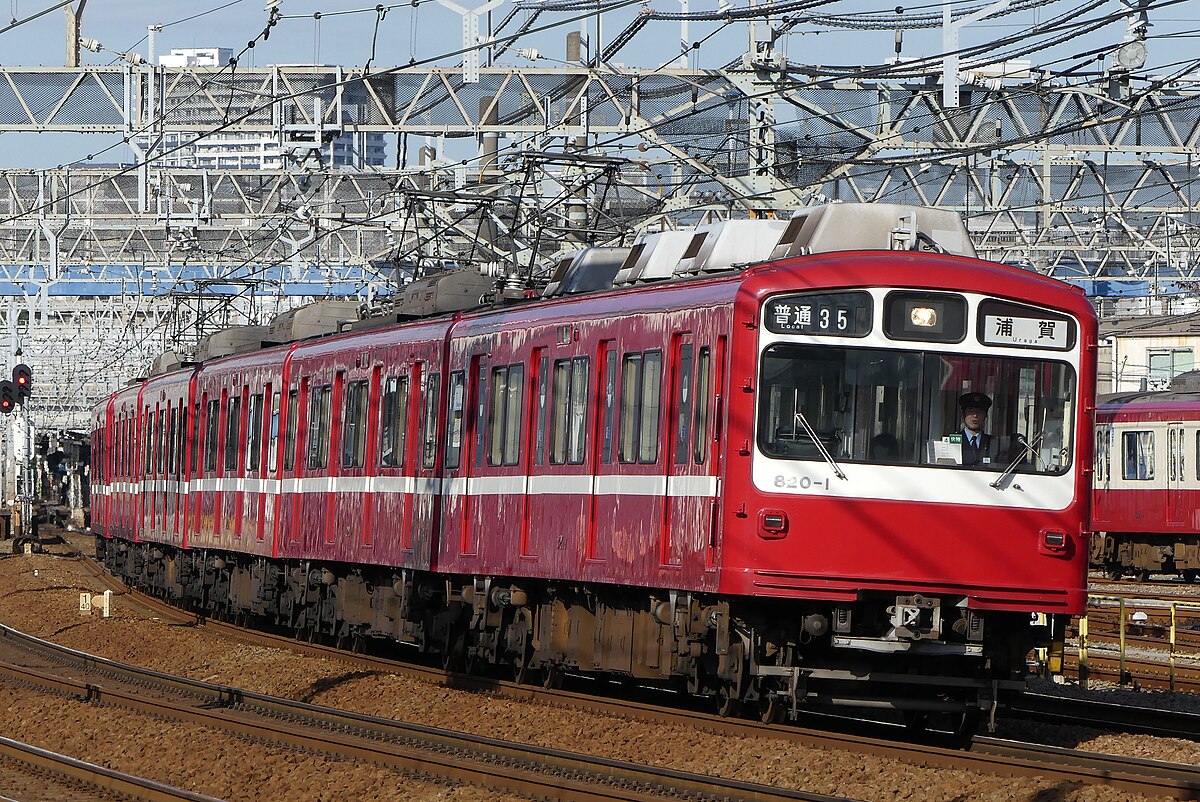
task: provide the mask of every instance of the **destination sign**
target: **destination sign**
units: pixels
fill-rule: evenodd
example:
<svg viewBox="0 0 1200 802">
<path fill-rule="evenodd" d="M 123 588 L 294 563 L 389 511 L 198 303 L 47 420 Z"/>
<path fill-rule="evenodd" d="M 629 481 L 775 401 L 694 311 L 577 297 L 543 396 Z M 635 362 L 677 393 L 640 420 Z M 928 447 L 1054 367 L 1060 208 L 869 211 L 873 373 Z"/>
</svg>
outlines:
<svg viewBox="0 0 1200 802">
<path fill-rule="evenodd" d="M 838 292 L 796 295 L 773 298 L 766 303 L 764 313 L 766 330 L 774 333 L 850 337 L 863 337 L 870 333 L 872 326 L 872 298 L 868 292 Z"/>
<path fill-rule="evenodd" d="M 980 303 L 978 337 L 983 344 L 1054 350 L 1069 350 L 1075 343 L 1075 324 L 1070 319 L 1052 312 L 996 300 L 988 300 Z"/>
</svg>

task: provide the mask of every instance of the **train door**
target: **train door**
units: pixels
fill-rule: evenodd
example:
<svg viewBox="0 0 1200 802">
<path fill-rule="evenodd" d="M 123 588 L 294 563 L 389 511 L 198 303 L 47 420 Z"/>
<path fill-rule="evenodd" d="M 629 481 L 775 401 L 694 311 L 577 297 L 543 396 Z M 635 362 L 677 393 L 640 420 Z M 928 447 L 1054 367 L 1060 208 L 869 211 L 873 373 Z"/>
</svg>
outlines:
<svg viewBox="0 0 1200 802">
<path fill-rule="evenodd" d="M 1167 523 L 1175 525 L 1183 524 L 1186 518 L 1184 506 L 1186 500 L 1183 486 L 1186 473 L 1186 453 L 1185 434 L 1182 422 L 1172 422 L 1167 425 L 1168 453 L 1167 480 Z"/>
<path fill-rule="evenodd" d="M 439 415 L 441 391 L 441 376 L 439 372 L 428 370 L 428 363 L 419 362 L 414 365 L 412 377 L 413 386 L 418 388 L 419 414 L 414 470 L 412 526 L 412 546 L 419 555 L 430 553 L 430 546 L 433 542 L 437 524 L 441 485 L 439 473 L 438 446 Z"/>
<path fill-rule="evenodd" d="M 253 537 L 256 544 L 262 540 L 261 521 L 262 517 L 261 513 L 265 497 L 263 475 L 263 420 L 264 398 L 269 396 L 270 386 L 268 385 L 265 392 L 252 393 L 248 397 L 246 420 L 244 470 L 245 480 L 242 484 L 244 488 L 243 494 L 244 498 L 240 533 L 247 537 Z"/>
<path fill-rule="evenodd" d="M 690 579 L 698 579 L 708 565 L 717 509 L 717 488 L 708 433 L 712 412 L 712 347 L 706 344 L 698 344 L 692 333 L 675 336 L 673 344 L 667 431 L 663 440 L 667 453 L 665 463 L 667 477 L 664 525 L 661 538 L 659 559 L 662 566 L 681 567 Z"/>
<path fill-rule="evenodd" d="M 335 507 L 332 534 L 344 536 L 354 534 L 358 539 L 339 542 L 339 554 L 347 555 L 372 546 L 374 533 L 365 524 L 370 503 L 369 484 L 366 478 L 367 441 L 371 384 L 369 376 L 341 374 L 339 381 L 340 387 L 337 462 L 337 491 L 334 498 Z M 369 357 L 365 356 L 361 361 L 365 365 L 369 364 Z"/>
<path fill-rule="evenodd" d="M 1107 492 L 1111 485 L 1111 448 L 1113 437 L 1113 427 L 1109 423 L 1096 425 L 1093 476 L 1093 496 L 1093 519 L 1099 529 L 1104 527 L 1098 525 L 1108 522 L 1111 516 L 1110 503 L 1111 494 Z"/>
</svg>

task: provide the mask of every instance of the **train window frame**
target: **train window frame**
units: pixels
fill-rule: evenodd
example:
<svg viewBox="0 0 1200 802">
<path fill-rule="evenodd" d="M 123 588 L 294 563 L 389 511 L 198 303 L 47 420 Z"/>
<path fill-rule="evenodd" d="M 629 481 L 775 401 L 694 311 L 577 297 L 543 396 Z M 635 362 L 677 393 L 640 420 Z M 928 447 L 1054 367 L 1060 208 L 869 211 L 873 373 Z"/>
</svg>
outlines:
<svg viewBox="0 0 1200 802">
<path fill-rule="evenodd" d="M 441 377 L 440 372 L 433 372 L 428 374 L 424 381 L 423 391 L 422 430 L 422 466 L 428 469 L 437 468 L 437 412 L 439 408 Z"/>
<path fill-rule="evenodd" d="M 566 463 L 568 437 L 570 418 L 569 414 L 571 375 L 571 360 L 567 358 L 554 360 L 552 371 L 552 391 L 550 407 L 550 433 L 549 464 L 560 465 Z"/>
<path fill-rule="evenodd" d="M 300 389 L 292 387 L 288 391 L 285 423 L 283 452 L 284 456 L 284 471 L 294 471 L 297 443 Z"/>
<path fill-rule="evenodd" d="M 573 358 L 571 364 L 570 387 L 570 399 L 568 405 L 569 421 L 567 443 L 567 464 L 582 464 L 585 460 L 587 445 L 587 423 L 590 395 L 590 359 L 585 356 Z"/>
<path fill-rule="evenodd" d="M 492 367 L 488 407 L 487 430 L 487 462 L 489 466 L 513 466 L 519 463 L 519 449 L 521 433 L 521 415 L 523 401 L 524 366 L 520 364 Z"/>
<path fill-rule="evenodd" d="M 166 466 L 167 474 L 174 476 L 178 465 L 179 439 L 179 414 L 182 407 L 177 407 L 170 405 L 168 411 L 168 441 L 169 445 Z"/>
<path fill-rule="evenodd" d="M 679 344 L 676 362 L 676 391 L 673 395 L 675 426 L 674 461 L 677 466 L 689 463 L 689 447 L 693 422 L 692 407 L 695 398 L 692 384 L 695 361 L 695 348 L 692 342 L 684 342 Z"/>
<path fill-rule="evenodd" d="M 245 462 L 247 471 L 259 471 L 261 467 L 262 427 L 262 417 L 264 397 L 262 393 L 254 393 L 249 396 L 247 408 L 247 424 L 245 436 L 246 450 Z"/>
<path fill-rule="evenodd" d="M 638 352 L 627 352 L 622 356 L 618 448 L 618 461 L 622 464 L 633 464 L 637 463 L 638 425 L 640 418 L 640 407 L 642 372 L 642 354 Z"/>
<path fill-rule="evenodd" d="M 659 432 L 662 403 L 662 389 L 663 367 L 662 350 L 643 351 L 639 432 L 638 462 L 642 464 L 653 464 L 658 462 L 659 454 Z M 653 382 L 648 380 L 653 377 Z"/>
<path fill-rule="evenodd" d="M 544 355 L 545 348 L 537 348 L 536 352 L 537 378 L 537 401 L 535 437 L 536 464 L 541 465 L 545 464 L 546 457 L 548 408 L 548 399 L 550 376 L 549 357 Z"/>
<path fill-rule="evenodd" d="M 332 411 L 333 384 L 322 384 L 310 392 L 306 439 L 306 467 L 310 470 L 328 469 L 329 458 Z"/>
<path fill-rule="evenodd" d="M 196 476 L 199 470 L 202 428 L 202 417 L 201 413 L 203 408 L 201 402 L 197 401 L 192 407 L 191 424 L 191 429 L 189 433 L 190 446 L 189 463 L 189 476 Z"/>
<path fill-rule="evenodd" d="M 464 413 L 466 402 L 465 372 L 461 370 L 449 372 L 449 377 L 447 397 L 447 413 L 445 459 L 444 465 L 446 469 L 455 469 L 459 467 L 460 461 L 464 423 Z"/>
<path fill-rule="evenodd" d="M 271 406 L 267 444 L 267 456 L 266 460 L 268 473 L 274 475 L 278 469 L 278 452 L 281 430 L 280 423 L 282 395 L 280 391 L 276 390 L 271 395 Z"/>
<path fill-rule="evenodd" d="M 617 353 L 612 340 L 602 343 L 603 359 L 600 363 L 604 370 L 603 385 L 604 403 L 602 441 L 602 462 L 609 465 L 613 462 L 617 375 Z"/>
<path fill-rule="evenodd" d="M 166 466 L 167 430 L 167 412 L 165 408 L 159 408 L 156 417 L 156 428 L 155 432 L 156 446 L 156 452 L 154 462 L 154 468 L 155 474 L 160 476 L 164 474 Z"/>
<path fill-rule="evenodd" d="M 1122 454 L 1122 479 L 1126 481 L 1153 481 L 1155 477 L 1155 468 L 1156 454 L 1153 430 L 1127 430 L 1121 432 Z M 1131 453 L 1130 448 L 1131 444 L 1135 446 L 1136 453 Z M 1139 458 L 1147 454 L 1150 456 L 1148 461 Z M 1135 459 L 1131 462 L 1131 455 Z"/>
<path fill-rule="evenodd" d="M 234 393 L 229 396 L 226 403 L 226 418 L 224 448 L 223 470 L 227 473 L 237 471 L 239 467 L 239 448 L 242 442 L 242 397 L 240 393 Z"/>
<path fill-rule="evenodd" d="M 380 467 L 399 468 L 404 467 L 409 403 L 409 380 L 407 376 L 393 375 L 385 379 L 380 427 Z"/>
<path fill-rule="evenodd" d="M 141 419 L 142 421 L 143 435 L 142 439 L 143 449 L 142 458 L 140 462 L 143 477 L 150 475 L 153 462 L 154 426 L 155 413 L 150 407 L 146 407 Z"/>
<path fill-rule="evenodd" d="M 369 379 L 357 379 L 343 384 L 343 408 L 341 441 L 341 467 L 346 468 L 362 468 L 365 463 L 366 439 L 369 399 Z"/>
<path fill-rule="evenodd" d="M 207 399 L 204 432 L 204 472 L 215 472 L 217 468 L 218 442 L 220 427 L 220 398 Z"/>
<path fill-rule="evenodd" d="M 693 404 L 694 408 L 693 435 L 693 461 L 697 466 L 705 463 L 708 453 L 708 441 L 709 403 L 711 376 L 711 347 L 706 345 L 699 348 L 696 364 L 696 378 Z"/>
</svg>

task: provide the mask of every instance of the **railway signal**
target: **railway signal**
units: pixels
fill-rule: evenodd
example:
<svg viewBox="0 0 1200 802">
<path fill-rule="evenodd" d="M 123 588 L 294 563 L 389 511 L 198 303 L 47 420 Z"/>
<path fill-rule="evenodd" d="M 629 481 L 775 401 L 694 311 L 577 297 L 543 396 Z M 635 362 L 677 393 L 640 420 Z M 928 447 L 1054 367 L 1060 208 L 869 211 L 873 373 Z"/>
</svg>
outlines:
<svg viewBox="0 0 1200 802">
<path fill-rule="evenodd" d="M 12 381 L 3 379 L 0 383 L 0 413 L 9 414 L 14 411 L 18 403 L 18 392 L 17 385 Z"/>
<path fill-rule="evenodd" d="M 19 363 L 12 368 L 12 382 L 16 387 L 18 400 L 22 401 L 31 395 L 31 389 L 32 373 L 31 369 L 27 364 Z"/>
</svg>

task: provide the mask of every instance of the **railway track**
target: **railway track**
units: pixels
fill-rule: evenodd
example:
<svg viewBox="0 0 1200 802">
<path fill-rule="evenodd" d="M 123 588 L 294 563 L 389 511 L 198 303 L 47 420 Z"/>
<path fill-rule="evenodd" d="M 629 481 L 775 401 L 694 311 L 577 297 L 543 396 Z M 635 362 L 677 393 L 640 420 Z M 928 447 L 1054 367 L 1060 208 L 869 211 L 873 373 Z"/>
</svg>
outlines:
<svg viewBox="0 0 1200 802">
<path fill-rule="evenodd" d="M 93 798 L 96 792 L 106 793 L 112 797 L 149 802 L 222 802 L 215 798 L 110 769 L 4 737 L 0 737 L 0 760 L 11 762 L 50 778 L 51 783 L 57 781 L 76 788 L 80 783 L 91 791 L 83 790 L 78 799 Z M 73 787 L 55 793 L 56 798 L 71 799 Z"/>
<path fill-rule="evenodd" d="M 768 725 L 675 707 L 449 673 L 431 667 L 402 663 L 384 658 L 353 653 L 192 616 L 151 597 L 127 589 L 90 560 L 91 571 L 135 602 L 161 615 L 192 622 L 239 641 L 337 659 L 361 669 L 405 674 L 454 687 L 479 690 L 506 697 L 576 708 L 618 717 L 693 727 L 700 730 L 743 737 L 783 740 L 820 748 L 833 748 L 935 766 L 1012 776 L 1045 776 L 1066 781 L 1111 785 L 1126 791 L 1185 798 L 1200 798 L 1200 769 L 1194 767 L 979 737 L 969 752 L 943 746 L 799 727 Z M 304 705 L 306 712 L 319 711 L 320 718 L 343 727 L 357 727 L 360 719 L 373 726 L 413 726 Z M 737 799 L 736 790 L 717 785 L 726 781 L 704 776 L 699 778 L 709 790 Z M 825 798 L 761 788 L 754 790 L 756 800 L 778 798 L 761 794 L 786 793 L 789 799 Z M 238 701 L 258 699 L 257 695 L 239 692 Z M 295 705 L 284 700 L 270 700 L 269 705 Z M 508 743 L 507 748 L 524 749 Z"/>
</svg>

